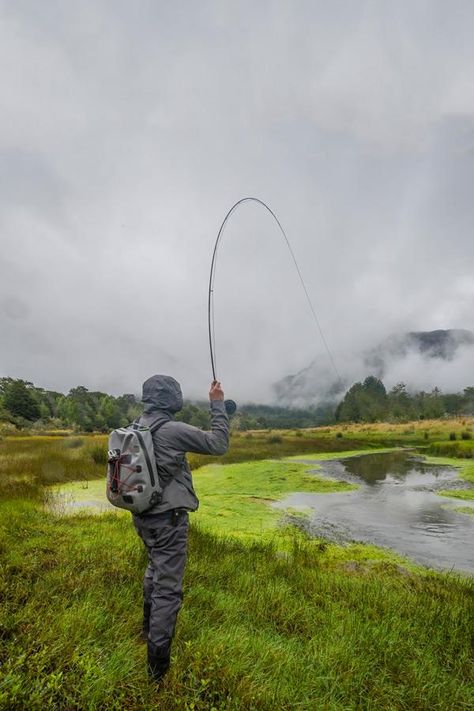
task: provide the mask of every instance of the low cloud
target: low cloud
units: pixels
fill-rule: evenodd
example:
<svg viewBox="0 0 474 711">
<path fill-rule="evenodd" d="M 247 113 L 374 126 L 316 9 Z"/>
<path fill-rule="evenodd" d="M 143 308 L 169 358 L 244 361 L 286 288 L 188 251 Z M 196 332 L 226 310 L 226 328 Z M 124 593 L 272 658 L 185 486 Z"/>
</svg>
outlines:
<svg viewBox="0 0 474 711">
<path fill-rule="evenodd" d="M 339 382 L 323 355 L 294 375 L 275 383 L 274 395 L 280 403 L 295 406 L 316 405 L 340 400 L 345 391 L 356 382 L 362 382 L 369 374 L 381 378 L 387 390 L 399 383 L 404 382 L 410 392 L 431 391 L 436 387 L 445 392 L 462 392 L 463 388 L 474 385 L 472 366 L 474 359 L 474 332 L 444 332 L 395 334 L 363 351 L 338 353 L 337 365 L 341 378 Z"/>
</svg>

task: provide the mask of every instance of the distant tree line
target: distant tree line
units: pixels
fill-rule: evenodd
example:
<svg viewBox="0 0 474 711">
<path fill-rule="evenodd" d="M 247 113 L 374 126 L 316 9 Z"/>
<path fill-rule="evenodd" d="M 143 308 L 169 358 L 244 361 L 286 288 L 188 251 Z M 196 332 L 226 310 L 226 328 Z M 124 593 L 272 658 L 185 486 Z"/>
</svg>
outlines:
<svg viewBox="0 0 474 711">
<path fill-rule="evenodd" d="M 239 407 L 232 423 L 233 428 L 239 430 L 266 429 L 287 429 L 313 427 L 334 422 L 334 404 L 329 403 L 305 408 L 293 408 L 281 406 L 271 405 L 245 404 Z"/>
<path fill-rule="evenodd" d="M 374 376 L 369 376 L 362 382 L 357 382 L 348 390 L 343 399 L 336 409 L 335 416 L 337 421 L 366 422 L 372 422 L 386 420 L 406 420 L 439 418 L 445 416 L 468 415 L 474 414 L 474 387 L 466 387 L 462 393 L 455 393 L 443 394 L 437 386 L 430 392 L 420 391 L 411 394 L 404 383 L 398 383 L 388 393 L 383 382 Z"/>
<path fill-rule="evenodd" d="M 75 387 L 66 395 L 36 387 L 31 382 L 19 379 L 0 378 L 0 419 L 10 422 L 19 427 L 25 427 L 37 422 L 59 427 L 70 427 L 89 432 L 116 428 L 132 420 L 139 415 L 142 408 L 133 394 L 127 394 L 116 397 L 98 391 L 90 391 L 84 386 Z"/>
<path fill-rule="evenodd" d="M 247 404 L 239 408 L 232 421 L 232 428 L 238 430 L 263 429 L 290 429 L 330 424 L 336 421 L 371 422 L 383 420 L 403 420 L 474 414 L 474 387 L 465 388 L 462 393 L 444 394 L 437 388 L 429 392 L 409 393 L 404 383 L 399 383 L 388 392 L 380 379 L 370 376 L 362 382 L 355 383 L 347 392 L 337 407 L 330 403 L 300 409 L 278 406 Z M 105 431 L 130 423 L 140 415 L 143 409 L 140 400 L 133 394 L 126 394 L 115 397 L 99 391 L 89 391 L 84 385 L 73 388 L 66 394 L 35 387 L 30 381 L 5 377 L 0 379 L 0 421 L 8 422 L 20 428 L 34 425 L 58 428 L 64 427 L 86 432 Z M 185 402 L 183 409 L 176 415 L 177 419 L 205 429 L 211 424 L 208 403 L 201 402 L 197 403 Z"/>
<path fill-rule="evenodd" d="M 58 428 L 65 427 L 87 432 L 98 431 L 105 431 L 128 424 L 140 415 L 143 408 L 139 399 L 134 394 L 126 394 L 116 397 L 97 391 L 90 391 L 84 386 L 73 387 L 67 395 L 57 392 L 35 387 L 33 383 L 20 379 L 0 378 L 0 421 L 9 422 L 18 427 L 27 427 L 35 424 Z M 257 429 L 281 429 L 307 427 L 334 421 L 334 405 L 329 405 L 305 409 L 294 409 L 280 406 L 248 405 L 239 408 L 232 425 L 234 429 L 242 430 Z M 210 426 L 209 404 L 205 402 L 192 403 L 186 401 L 182 410 L 176 415 L 177 419 L 205 429 Z"/>
</svg>

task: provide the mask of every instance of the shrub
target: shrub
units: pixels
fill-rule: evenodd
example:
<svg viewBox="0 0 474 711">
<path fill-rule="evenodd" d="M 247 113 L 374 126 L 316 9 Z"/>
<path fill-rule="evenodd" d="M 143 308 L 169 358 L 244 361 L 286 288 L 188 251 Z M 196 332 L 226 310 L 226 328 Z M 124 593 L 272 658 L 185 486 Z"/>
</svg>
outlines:
<svg viewBox="0 0 474 711">
<path fill-rule="evenodd" d="M 278 444 L 282 442 L 283 441 L 281 436 L 275 435 L 274 435 L 266 439 L 269 444 Z"/>
<path fill-rule="evenodd" d="M 429 439 L 429 435 L 428 431 L 425 431 L 424 434 L 424 440 L 428 440 Z"/>
<path fill-rule="evenodd" d="M 342 432 L 337 432 L 336 434 L 336 438 L 341 439 L 343 436 Z"/>
<path fill-rule="evenodd" d="M 0 436 L 11 436 L 17 433 L 18 432 L 17 428 L 13 423 L 7 422 L 1 422 L 0 425 Z"/>
<path fill-rule="evenodd" d="M 449 440 L 451 441 L 455 441 L 456 439 L 456 433 L 454 432 L 450 432 L 449 435 Z"/>
<path fill-rule="evenodd" d="M 472 433 L 468 431 L 463 431 L 461 434 L 462 441 L 463 440 L 471 440 L 472 438 Z"/>
</svg>

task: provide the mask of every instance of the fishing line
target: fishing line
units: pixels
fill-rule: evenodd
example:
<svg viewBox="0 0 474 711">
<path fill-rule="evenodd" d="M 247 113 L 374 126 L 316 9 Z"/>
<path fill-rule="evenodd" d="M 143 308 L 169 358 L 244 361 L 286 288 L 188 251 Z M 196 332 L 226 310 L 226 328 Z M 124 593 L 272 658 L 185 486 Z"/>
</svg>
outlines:
<svg viewBox="0 0 474 711">
<path fill-rule="evenodd" d="M 218 247 L 225 230 L 228 221 L 233 212 L 241 205 L 246 202 L 254 202 L 265 208 L 273 218 L 278 226 L 280 231 L 284 238 L 288 248 L 309 306 L 316 329 L 325 347 L 330 362 L 340 384 L 342 386 L 342 380 L 327 342 L 317 315 L 289 240 L 279 220 L 275 214 L 266 203 L 259 199 L 254 197 L 245 197 L 236 202 L 227 213 L 219 229 L 214 247 L 211 264 L 209 280 L 208 301 L 208 323 L 209 345 L 213 380 L 216 381 L 215 334 L 214 305 L 214 284 L 217 262 Z"/>
</svg>

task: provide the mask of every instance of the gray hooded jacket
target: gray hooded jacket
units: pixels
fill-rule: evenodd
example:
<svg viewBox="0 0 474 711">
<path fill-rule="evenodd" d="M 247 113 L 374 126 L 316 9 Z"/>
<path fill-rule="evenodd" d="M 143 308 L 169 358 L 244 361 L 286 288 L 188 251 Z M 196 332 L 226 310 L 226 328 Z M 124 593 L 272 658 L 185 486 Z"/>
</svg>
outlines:
<svg viewBox="0 0 474 711">
<path fill-rule="evenodd" d="M 211 401 L 211 431 L 204 431 L 182 422 L 175 421 L 172 416 L 182 408 L 183 400 L 179 383 L 170 376 L 162 375 L 154 375 L 143 384 L 143 400 L 145 407 L 140 423 L 150 426 L 159 422 L 165 423 L 153 435 L 153 439 L 155 454 L 161 486 L 164 487 L 162 502 L 144 513 L 141 517 L 161 513 L 176 508 L 184 508 L 191 511 L 197 510 L 199 504 L 193 485 L 191 471 L 185 456 L 186 452 L 216 455 L 226 454 L 229 443 L 229 424 L 223 401 Z"/>
</svg>

